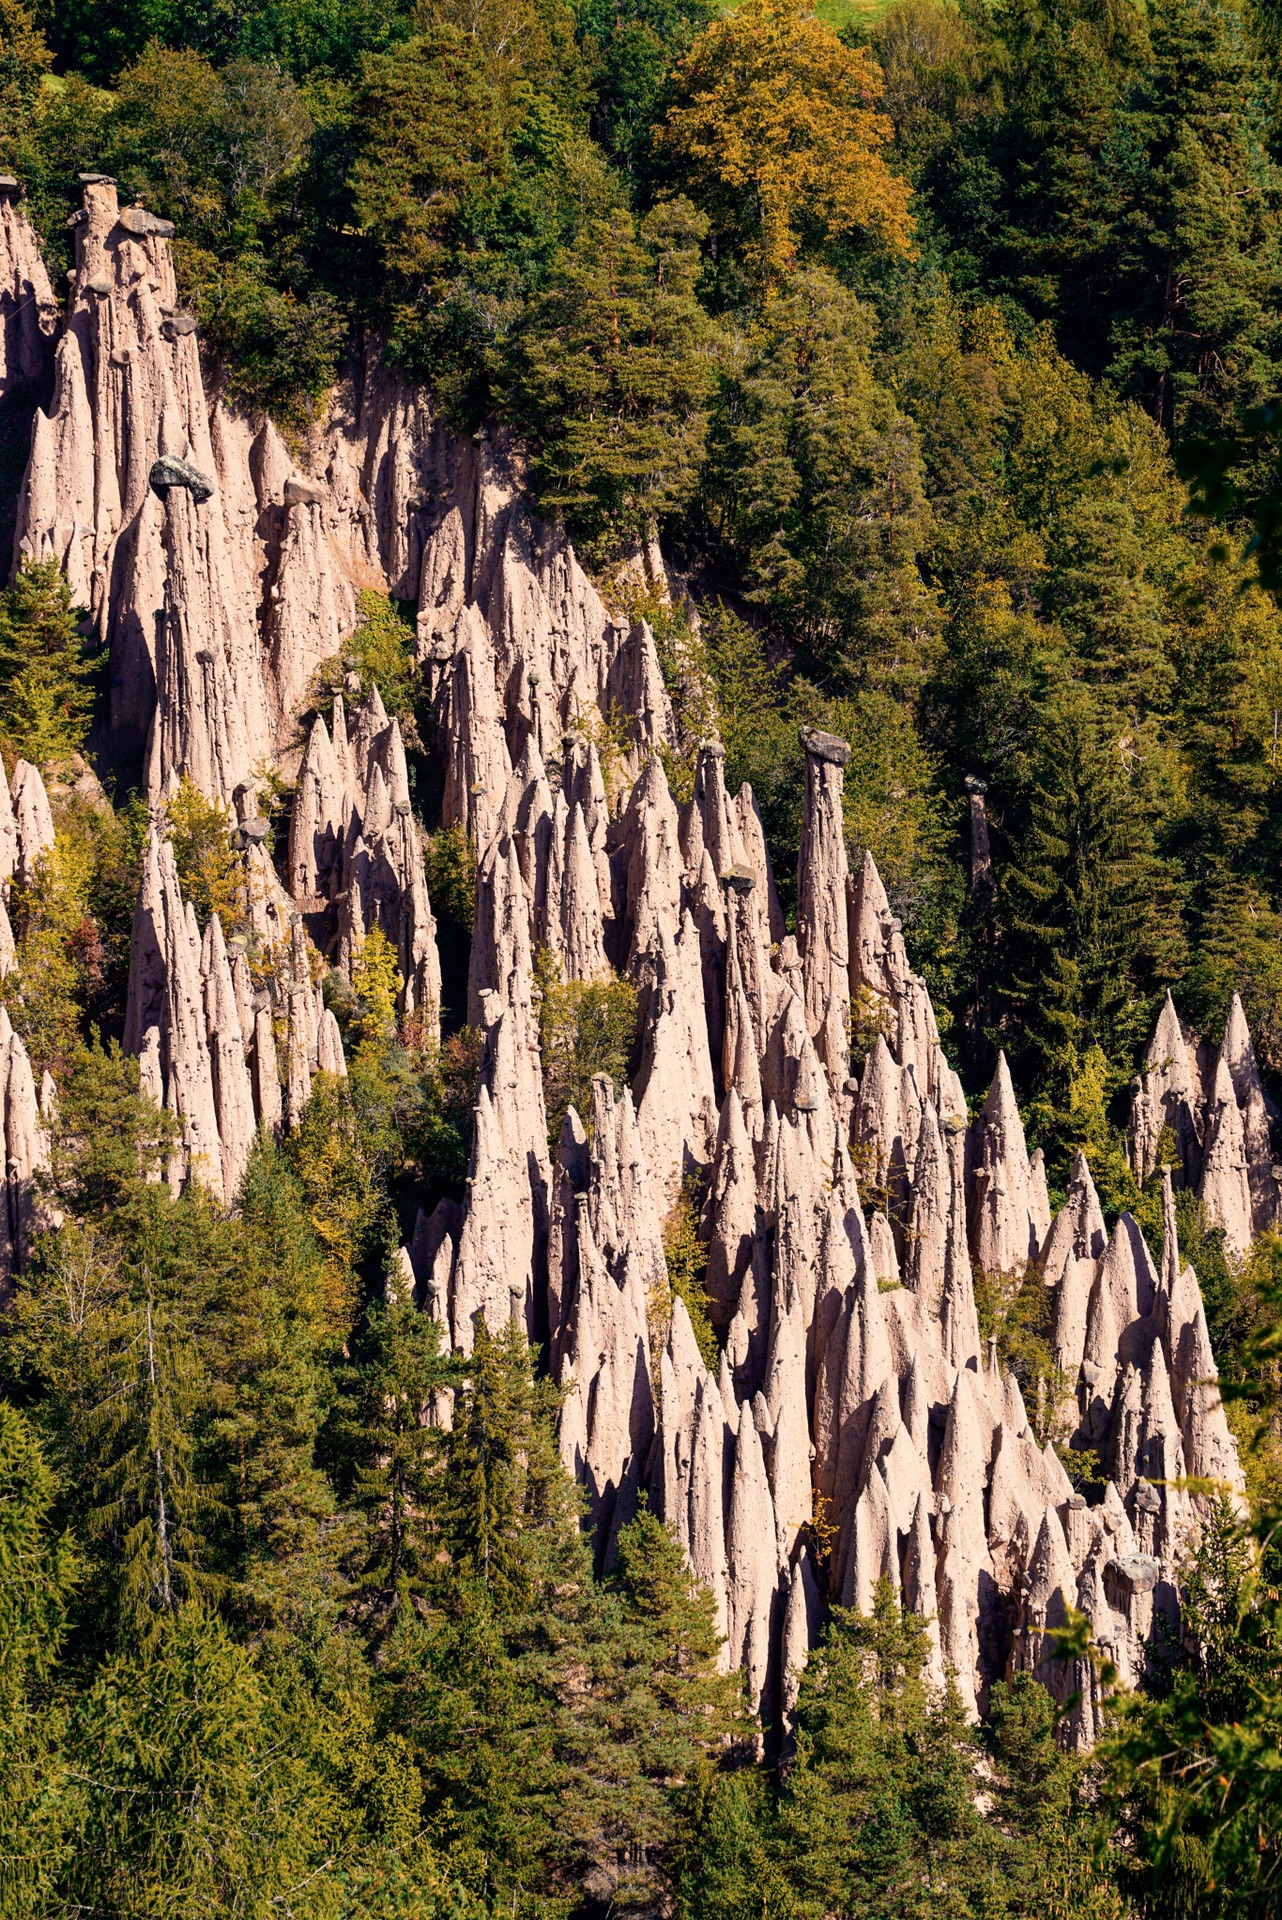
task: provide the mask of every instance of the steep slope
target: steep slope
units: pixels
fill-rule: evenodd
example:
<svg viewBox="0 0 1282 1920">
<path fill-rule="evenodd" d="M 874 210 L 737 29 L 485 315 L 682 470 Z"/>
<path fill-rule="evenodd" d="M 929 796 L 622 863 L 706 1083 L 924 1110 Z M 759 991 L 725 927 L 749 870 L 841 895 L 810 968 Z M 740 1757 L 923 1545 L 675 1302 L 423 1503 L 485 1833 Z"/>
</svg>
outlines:
<svg viewBox="0 0 1282 1920">
<path fill-rule="evenodd" d="M 89 177 L 50 413 L 37 417 L 18 521 L 18 553 L 58 560 L 111 647 L 110 733 L 122 751 L 146 743 L 146 790 L 155 808 L 182 776 L 235 809 L 252 879 L 248 926 L 228 940 L 215 916 L 202 937 L 167 844 L 153 828 L 134 925 L 126 1040 L 153 1098 L 182 1121 L 173 1181 L 196 1179 L 231 1206 L 255 1128 L 297 1125 L 316 1073 L 345 1071 L 341 1038 L 317 984 L 327 963 L 349 976 L 375 925 L 397 951 L 403 1011 L 438 1020 L 442 973 L 401 728 L 370 689 L 298 729 L 316 670 L 351 635 L 362 586 L 413 601 L 436 727 L 444 823 L 465 831 L 479 860 L 467 1016 L 483 1038 L 466 1197 L 421 1220 L 400 1264 L 457 1351 L 471 1352 L 477 1323 L 522 1322 L 565 1390 L 561 1456 L 585 1485 L 599 1566 L 646 1489 L 714 1595 L 730 1662 L 746 1668 L 754 1706 L 771 1722 L 788 1703 L 818 1620 L 817 1595 L 866 1608 L 883 1576 L 928 1618 L 972 1713 L 1003 1673 L 1031 1669 L 1073 1710 L 1079 1743 L 1097 1731 L 1091 1668 L 1057 1659 L 1048 1634 L 1078 1606 L 1126 1678 L 1141 1673 L 1155 1614 L 1177 1614 L 1180 1559 L 1201 1518 L 1186 1475 L 1241 1487 L 1194 1274 L 1180 1262 L 1170 1203 L 1161 1273 L 1126 1215 L 1107 1241 L 1085 1161 L 1053 1222 L 1039 1154 L 1029 1155 L 1005 1059 L 973 1121 L 871 856 L 851 873 L 841 821 L 846 742 L 807 729 L 796 935 L 786 935 L 752 790 L 728 793 L 719 743 L 699 747 L 691 799 L 678 807 L 660 758 L 674 731 L 652 633 L 611 614 L 562 533 L 539 523 L 521 499 L 519 453 L 499 436 L 458 443 L 373 355 L 340 387 L 298 464 L 268 421 L 256 430 L 203 389 L 196 333 L 176 303 L 167 226 Z M 1136 1149 L 1149 1168 L 1164 1126 L 1184 1142 L 1207 1208 L 1238 1248 L 1273 1214 L 1258 1077 L 1238 1006 L 1209 1080 L 1170 1008 L 1136 1097 Z M 533 962 L 541 947 L 575 980 L 627 975 L 640 996 L 640 1063 L 631 1087 L 595 1083 L 591 1114 L 568 1113 L 554 1157 L 548 1149 Z M 1062 1392 L 1032 1427 L 1016 1381 L 981 1344 L 973 1270 L 1018 1277 L 1033 1261 L 1052 1290 Z M 654 1332 L 667 1287 L 662 1226 L 690 1179 L 706 1197 L 702 1220 L 718 1368 L 707 1369 L 680 1301 Z M 273 767 L 295 785 L 283 874 L 266 853 L 258 793 Z M 31 1178 L 36 1124 L 11 1040 L 16 1192 Z M 1045 1436 L 1050 1427 L 1102 1463 L 1105 1497 L 1088 1506 Z M 850 1006 L 873 1008 L 879 1035 L 858 1079 L 851 1072 Z M 27 858 L 38 799 L 21 768 L 13 781 L 17 858 Z M 15 275 L 35 244 L 12 208 L 4 231 Z M 22 1199 L 10 1205 L 10 1242 L 20 1250 Z"/>
</svg>

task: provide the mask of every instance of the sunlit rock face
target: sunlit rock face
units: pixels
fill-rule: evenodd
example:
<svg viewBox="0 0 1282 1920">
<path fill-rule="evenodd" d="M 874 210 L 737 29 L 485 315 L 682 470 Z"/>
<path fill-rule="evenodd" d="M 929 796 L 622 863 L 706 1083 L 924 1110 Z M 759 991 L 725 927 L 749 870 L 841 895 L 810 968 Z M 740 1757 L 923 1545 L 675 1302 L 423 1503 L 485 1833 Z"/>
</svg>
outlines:
<svg viewBox="0 0 1282 1920">
<path fill-rule="evenodd" d="M 319 1077 L 347 1070 L 325 976 L 350 979 L 376 929 L 393 949 L 403 1016 L 438 1038 L 443 983 L 404 730 L 354 675 L 318 704 L 316 669 L 342 659 L 367 588 L 413 605 L 443 826 L 461 829 L 477 857 L 476 910 L 465 1000 L 480 1059 L 471 1158 L 463 1197 L 419 1218 L 396 1273 L 460 1353 L 515 1318 L 563 1390 L 561 1458 L 582 1484 L 599 1569 L 644 1494 L 713 1595 L 727 1666 L 741 1666 L 763 1722 L 784 1727 L 827 1602 L 866 1607 L 883 1578 L 929 1623 L 930 1669 L 980 1715 L 994 1680 L 1027 1669 L 1073 1709 L 1070 1736 L 1084 1746 L 1098 1731 L 1092 1670 L 1057 1658 L 1054 1629 L 1079 1608 L 1125 1679 L 1139 1677 L 1155 1615 L 1177 1611 L 1179 1565 L 1205 1514 L 1185 1478 L 1242 1489 L 1195 1276 L 1179 1259 L 1171 1182 L 1196 1188 L 1234 1255 L 1276 1217 L 1267 1105 L 1238 1000 L 1217 1052 L 1183 1028 L 1169 999 L 1133 1092 L 1132 1156 L 1142 1178 L 1170 1151 L 1161 1267 L 1127 1215 L 1109 1233 L 1083 1156 L 1054 1219 L 1003 1056 L 973 1117 L 871 855 L 852 860 L 842 824 L 847 743 L 806 729 L 795 935 L 787 935 L 752 791 L 729 792 L 718 741 L 685 745 L 692 776 L 679 802 L 664 767 L 678 737 L 652 630 L 609 609 L 563 533 L 538 521 L 522 494 L 520 452 L 502 434 L 452 439 L 429 402 L 371 357 L 341 381 L 302 453 L 205 391 L 196 329 L 177 301 L 167 223 L 119 205 L 111 182 L 89 182 L 61 321 L 22 210 L 0 195 L 0 383 L 51 381 L 17 508 L 16 555 L 58 560 L 110 653 L 109 750 L 137 756 L 155 813 L 134 924 L 126 1031 L 147 1095 L 175 1116 L 178 1143 L 168 1175 L 232 1207 L 256 1130 L 297 1127 Z M 549 1144 L 535 962 L 542 949 L 569 982 L 630 981 L 640 1019 L 631 1086 L 599 1079 Z M 163 805 L 184 778 L 232 811 L 249 878 L 247 933 L 197 924 L 164 833 Z M 0 1013 L 6 1203 L 0 1222 L 0 1287 L 24 1259 L 53 1088 L 36 1091 L 23 1047 Z M 1015 1281 L 1031 1270 L 1050 1293 L 1056 1379 L 1032 1410 L 979 1331 L 975 1272 Z M 40 771 L 21 763 L 0 795 L 0 889 L 33 873 L 54 837 Z M 708 1340 L 669 1287 L 664 1234 L 681 1208 L 705 1245 Z M 1092 1506 L 1074 1491 L 1053 1440 L 1094 1450 L 1106 1491 Z M 271 836 L 260 796 L 273 773 L 291 790 L 288 830 Z M 854 1069 L 849 1040 L 854 1006 L 876 1040 Z M 14 938 L 0 906 L 0 974 L 13 965 Z"/>
</svg>

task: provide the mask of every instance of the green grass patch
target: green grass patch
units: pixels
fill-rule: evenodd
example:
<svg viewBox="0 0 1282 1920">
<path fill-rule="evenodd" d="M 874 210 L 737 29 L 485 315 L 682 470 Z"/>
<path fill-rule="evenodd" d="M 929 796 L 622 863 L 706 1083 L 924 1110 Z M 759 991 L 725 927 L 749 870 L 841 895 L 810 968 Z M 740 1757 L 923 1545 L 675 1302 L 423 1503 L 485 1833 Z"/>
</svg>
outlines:
<svg viewBox="0 0 1282 1920">
<path fill-rule="evenodd" d="M 815 11 L 818 17 L 839 32 L 848 27 L 866 28 L 878 20 L 887 10 L 891 0 L 816 0 Z"/>
</svg>

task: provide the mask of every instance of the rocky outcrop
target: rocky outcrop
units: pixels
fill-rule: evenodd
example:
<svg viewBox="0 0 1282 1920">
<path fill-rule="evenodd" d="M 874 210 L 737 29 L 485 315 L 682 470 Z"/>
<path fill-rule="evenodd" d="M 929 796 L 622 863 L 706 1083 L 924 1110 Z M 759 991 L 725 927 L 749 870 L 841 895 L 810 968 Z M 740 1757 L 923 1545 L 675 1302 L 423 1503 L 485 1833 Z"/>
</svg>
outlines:
<svg viewBox="0 0 1282 1920">
<path fill-rule="evenodd" d="M 659 1417 L 651 1479 L 651 1497 L 684 1549 L 692 1570 L 714 1596 L 718 1632 L 725 1638 L 729 1627 L 729 1572 L 726 1547 L 725 1466 L 736 1439 L 727 1426 L 726 1410 L 716 1381 L 704 1366 L 684 1304 L 679 1298 L 673 1304 L 669 1334 L 660 1359 Z M 728 1641 L 722 1661 L 729 1665 Z"/>
<path fill-rule="evenodd" d="M 1209 1221 L 1223 1229 L 1227 1250 L 1239 1256 L 1249 1247 L 1252 1236 L 1251 1199 L 1244 1126 L 1228 1064 L 1221 1055 L 1205 1112 L 1206 1133 L 1200 1194 Z"/>
<path fill-rule="evenodd" d="M 637 1084 L 639 1121 L 648 1156 L 667 1211 L 676 1203 L 685 1174 L 710 1164 L 717 1128 L 717 1109 L 703 1000 L 698 934 L 688 911 L 678 929 L 660 918 L 647 949 L 638 958 L 637 970 L 643 981 L 645 1038 Z"/>
<path fill-rule="evenodd" d="M 375 686 L 352 718 L 350 733 L 342 698 L 335 699 L 332 712 L 333 737 L 319 715 L 313 724 L 296 791 L 289 838 L 289 876 L 301 909 L 307 910 L 348 979 L 366 937 L 377 926 L 395 951 L 400 982 L 399 1011 L 418 1017 L 425 1040 L 439 1040 L 441 980 L 435 921 L 427 886 L 422 829 L 412 813 L 405 748 L 398 720 L 388 718 Z"/>
<path fill-rule="evenodd" d="M 126 1051 L 146 1056 L 159 1080 L 150 1088 L 161 1104 L 175 1113 L 181 1125 L 184 1172 L 221 1200 L 225 1197 L 222 1148 L 218 1128 L 201 968 L 201 940 L 194 913 L 183 903 L 172 846 L 152 829 L 145 852 L 142 885 L 134 915 L 124 1042 Z"/>
<path fill-rule="evenodd" d="M 36 236 L 11 189 L 0 188 L 0 401 L 24 392 L 39 393 L 46 383 L 51 368 L 58 309 Z"/>
<path fill-rule="evenodd" d="M 1091 1296 L 1106 1243 L 1104 1219 L 1085 1155 L 1080 1151 L 1074 1156 L 1065 1205 L 1054 1220 L 1041 1255 L 1041 1272 L 1046 1285 L 1054 1291 L 1055 1309 L 1052 1345 L 1055 1366 L 1074 1378 L 1084 1358 L 1087 1320 Z"/>
<path fill-rule="evenodd" d="M 38 1189 L 39 1176 L 49 1167 L 49 1139 L 50 1101 L 47 1093 L 43 1109 L 39 1099 L 27 1049 L 11 1024 L 7 1010 L 0 1005 L 0 1110 L 3 1120 L 4 1205 L 0 1210 L 0 1305 L 11 1295 L 13 1276 L 25 1268 L 30 1251 L 31 1235 L 37 1228 L 55 1221 Z"/>
<path fill-rule="evenodd" d="M 1150 1178 L 1167 1154 L 1177 1184 L 1197 1190 L 1210 1224 L 1224 1229 L 1226 1247 L 1237 1256 L 1245 1252 L 1254 1235 L 1274 1225 L 1279 1217 L 1279 1186 L 1275 1177 L 1271 1130 L 1277 1111 L 1263 1089 L 1240 996 L 1232 997 L 1218 1053 L 1181 1024 L 1168 992 L 1147 1056 L 1145 1070 L 1132 1084 L 1130 1154 L 1138 1178 Z"/>
<path fill-rule="evenodd" d="M 658 1209 L 630 1092 L 618 1100 L 604 1075 L 594 1082 L 591 1148 L 573 1111 L 567 1116 L 556 1168 L 550 1253 L 549 1329 L 553 1371 L 568 1394 L 561 1429 L 562 1457 L 586 1486 L 600 1564 L 609 1563 L 619 1528 L 634 1516 L 647 1475 L 696 1572 L 711 1585 L 725 1615 L 725 1529 L 721 1513 L 723 1408 L 714 1382 L 705 1374 L 684 1309 L 676 1301 L 661 1363 L 659 1433 L 649 1354 L 649 1320 L 668 1290 Z"/>
<path fill-rule="evenodd" d="M 843 818 L 844 741 L 805 731 L 796 933 L 787 934 L 752 791 L 728 792 L 720 743 L 699 743 L 679 808 L 665 772 L 678 741 L 652 630 L 612 615 L 561 531 L 539 523 L 522 497 L 520 451 L 501 433 L 458 442 L 372 352 L 338 386 L 299 466 L 270 423 L 251 426 L 204 393 L 193 326 L 178 310 L 164 224 L 119 207 L 110 182 L 88 182 L 51 407 L 37 419 L 20 505 L 19 550 L 58 559 L 111 647 L 113 744 L 143 749 L 154 812 L 134 925 L 125 1041 L 149 1096 L 177 1117 L 182 1142 L 171 1173 L 233 1208 L 258 1131 L 293 1129 L 346 1069 L 340 1020 L 376 928 L 396 955 L 403 1043 L 430 1054 L 440 1036 L 441 972 L 418 805 L 435 782 L 441 825 L 462 830 L 477 861 L 466 1013 L 480 1055 L 466 1189 L 420 1215 L 388 1284 L 433 1317 L 458 1355 L 515 1320 L 562 1389 L 560 1455 L 582 1484 L 598 1569 L 646 1495 L 711 1593 L 725 1650 L 773 1737 L 785 1737 L 826 1605 L 870 1606 L 882 1580 L 926 1621 L 931 1683 L 951 1672 L 972 1715 L 1004 1674 L 1029 1670 L 1073 1709 L 1073 1738 L 1094 1738 L 1099 1705 L 1090 1670 L 1057 1660 L 1054 1628 L 1079 1606 L 1125 1675 L 1141 1673 L 1155 1610 L 1169 1610 L 1213 1485 L 1242 1491 L 1195 1276 L 1179 1262 L 1171 1182 L 1161 1273 L 1129 1215 L 1109 1235 L 1083 1155 L 1054 1222 L 1040 1153 L 1029 1153 L 1005 1057 L 974 1121 L 871 853 L 852 861 Z M 1184 1031 L 1169 998 L 1134 1093 L 1132 1161 L 1143 1177 L 1168 1153 L 1235 1255 L 1276 1215 L 1268 1103 L 1236 1000 L 1217 1055 Z M 590 1112 L 569 1109 L 549 1151 L 536 965 L 540 949 L 565 983 L 630 982 L 639 1015 L 629 1083 L 594 1080 Z M 229 807 L 243 869 L 235 917 L 198 927 L 164 831 L 163 803 L 183 774 Z M 424 757 L 345 653 L 366 587 L 415 604 L 414 642 L 434 726 Z M 46 1122 L 21 1045 L 0 1016 L 8 1202 L 0 1271 L 24 1258 Z M 981 1333 L 974 1273 L 1048 1289 L 1056 1377 L 1022 1387 Z M 0 804 L 0 885 L 26 885 L 55 838 L 40 772 L 21 764 Z M 1052 1440 L 1090 1447 L 1109 1477 L 1095 1506 L 1073 1491 Z M 48 325 L 14 320 L 0 280 L 6 366 L 38 362 Z M 992 884 L 980 783 L 972 782 L 972 887 Z M 706 1327 L 687 1272 L 691 1221 L 706 1250 Z M 344 693 L 317 711 L 317 667 L 337 657 Z M 287 846 L 273 844 L 276 773 L 291 787 Z M 0 200 L 9 254 L 22 253 L 11 205 Z M 440 1394 L 424 1416 L 448 1425 L 453 1401 Z M 0 916 L 0 976 L 14 961 Z"/>
<path fill-rule="evenodd" d="M 39 770 L 24 760 L 18 759 L 9 790 L 10 811 L 0 819 L 0 871 L 6 861 L 12 862 L 3 877 L 6 883 L 11 876 L 23 887 L 29 887 L 35 879 L 41 858 L 55 845 L 55 831 L 49 799 Z"/>
<path fill-rule="evenodd" d="M 548 1153 L 527 907 L 515 841 L 507 834 L 494 847 L 477 883 L 477 921 L 473 945 L 468 1007 L 485 1037 L 467 1193 L 451 1285 L 451 1320 L 455 1346 L 470 1353 L 478 1313 L 493 1330 L 513 1318 L 533 1333 L 537 1286 L 541 1292 L 545 1269 L 551 1172 Z"/>
<path fill-rule="evenodd" d="M 842 804 L 843 770 L 851 755 L 847 743 L 813 729 L 804 729 L 801 739 L 805 754 L 806 781 L 798 870 L 797 945 L 801 956 L 807 1029 L 835 1094 L 840 1092 L 848 1075 L 850 1062 L 850 981 L 847 896 L 849 880 Z"/>
<path fill-rule="evenodd" d="M 58 308 L 35 234 L 23 213 L 16 191 L 0 184 L 0 404 L 8 432 L 20 446 L 24 443 L 37 407 L 47 403 L 51 383 Z M 0 498 L 0 586 L 8 576 L 13 540 L 11 501 Z"/>
<path fill-rule="evenodd" d="M 240 1013 L 227 950 L 217 914 L 210 917 L 203 940 L 200 969 L 204 995 L 205 1029 L 209 1048 L 216 1124 L 220 1150 L 223 1195 L 231 1200 L 238 1193 L 257 1131 L 251 1080 Z"/>
<path fill-rule="evenodd" d="M 178 1117 L 182 1151 L 170 1177 L 178 1183 L 194 1179 L 228 1207 L 234 1206 L 259 1127 L 275 1132 L 298 1123 L 317 1072 L 346 1073 L 342 1038 L 332 1012 L 325 1008 L 318 980 L 323 965 L 298 920 L 273 952 L 268 985 L 255 987 L 246 958 L 246 934 L 226 938 L 218 915 L 211 916 L 202 936 L 192 904 L 183 900 L 173 847 L 154 823 L 145 850 L 142 881 L 133 921 L 124 1047 L 139 1057 L 142 1091 Z"/>
<path fill-rule="evenodd" d="M 1206 1130 L 1202 1113 L 1203 1096 L 1197 1065 L 1198 1040 L 1183 1028 L 1168 990 L 1146 1058 L 1144 1073 L 1136 1078 L 1132 1090 L 1132 1164 L 1138 1178 L 1147 1179 L 1157 1168 L 1163 1133 L 1169 1133 L 1184 1185 L 1196 1187 L 1200 1181 L 1202 1146 Z"/>
<path fill-rule="evenodd" d="M 37 413 L 17 517 L 16 552 L 59 560 L 67 571 L 73 603 L 85 606 L 111 647 L 111 726 L 137 750 L 151 735 L 150 790 L 158 798 L 170 773 L 187 767 L 213 797 L 225 798 L 273 745 L 257 630 L 255 579 L 242 564 L 218 477 L 211 413 L 202 384 L 198 340 L 180 314 L 165 222 L 122 221 L 114 183 L 97 178 L 84 186 L 84 206 L 75 229 L 75 261 L 49 413 Z M 204 484 L 152 484 L 153 470 L 167 458 L 183 462 Z"/>
<path fill-rule="evenodd" d="M 971 1244 L 976 1264 L 985 1272 L 1009 1275 L 1020 1273 L 1038 1255 L 1040 1243 L 1048 1229 L 1044 1184 L 1035 1184 L 1005 1053 L 1000 1055 L 987 1098 L 973 1126 L 970 1153 L 972 1168 L 970 1215 Z"/>
</svg>

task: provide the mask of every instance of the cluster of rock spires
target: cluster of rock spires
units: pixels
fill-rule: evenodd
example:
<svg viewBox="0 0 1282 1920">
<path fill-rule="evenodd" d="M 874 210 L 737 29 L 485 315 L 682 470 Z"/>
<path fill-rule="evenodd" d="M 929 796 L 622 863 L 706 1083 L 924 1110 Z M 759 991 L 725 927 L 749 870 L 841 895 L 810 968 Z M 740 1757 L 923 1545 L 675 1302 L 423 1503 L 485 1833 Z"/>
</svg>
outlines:
<svg viewBox="0 0 1282 1920">
<path fill-rule="evenodd" d="M 218 914 L 211 915 L 202 939 L 192 904 L 183 902 L 172 845 L 153 827 L 146 846 L 142 884 L 134 916 L 124 1046 L 140 1057 L 142 1090 L 178 1118 L 182 1144 L 169 1175 L 174 1186 L 194 1177 L 222 1202 L 234 1203 L 259 1125 L 278 1131 L 284 1120 L 296 1125 L 308 1100 L 315 1071 L 345 1072 L 342 1039 L 334 1013 L 324 1005 L 311 950 L 300 919 L 293 920 L 287 949 L 274 951 L 239 935 L 226 942 Z M 283 1042 L 285 1072 L 283 1089 L 280 1046 Z"/>
<path fill-rule="evenodd" d="M 997 1676 L 1027 1666 L 1074 1707 L 1073 1737 L 1094 1737 L 1097 1705 L 1090 1665 L 1056 1660 L 1049 1634 L 1079 1605 L 1124 1677 L 1139 1678 L 1156 1608 L 1176 1613 L 1180 1559 L 1206 1510 L 1188 1477 L 1241 1489 L 1195 1277 L 1179 1260 L 1169 1174 L 1166 1247 L 1160 1275 L 1129 1215 L 1108 1236 L 1087 1164 L 1078 1157 L 1065 1207 L 1052 1219 L 1040 1157 L 1029 1157 L 1005 1059 L 972 1122 L 871 858 L 849 874 L 841 823 L 843 743 L 809 733 L 796 937 L 783 935 L 752 794 L 727 795 L 719 746 L 699 750 L 692 800 L 678 809 L 656 756 L 605 824 L 599 882 L 588 828 L 568 834 L 591 743 L 565 750 L 558 798 L 528 741 L 482 864 L 472 971 L 487 1052 L 468 1197 L 421 1220 L 404 1260 L 420 1299 L 467 1352 L 474 1318 L 523 1317 L 564 1389 L 562 1457 L 585 1485 L 601 1565 L 645 1488 L 715 1596 L 729 1662 L 743 1665 L 764 1718 L 786 1713 L 820 1615 L 821 1594 L 866 1609 L 883 1575 L 931 1622 L 937 1672 L 950 1667 L 972 1712 Z M 641 988 L 644 1046 L 632 1088 L 596 1082 L 591 1115 L 568 1114 L 549 1166 L 528 980 L 548 888 L 538 880 L 541 847 L 579 841 L 573 938 L 560 923 L 567 967 L 605 959 Z M 1040 1424 L 1097 1453 L 1108 1480 L 1095 1506 L 1074 1491 L 1053 1445 L 1037 1443 L 1017 1382 L 981 1342 L 972 1270 L 1018 1277 L 1034 1261 L 1053 1296 L 1057 1376 Z M 710 1314 L 720 1339 L 716 1371 L 706 1367 L 680 1299 L 656 1354 L 653 1303 L 666 1295 L 662 1224 L 689 1176 L 703 1199 Z M 859 1079 L 850 1076 L 849 1009 L 858 1003 L 880 1030 Z"/>
<path fill-rule="evenodd" d="M 1181 1023 L 1169 992 L 1145 1060 L 1145 1070 L 1132 1084 L 1131 1156 L 1134 1173 L 1143 1181 L 1163 1163 L 1171 1165 L 1176 1183 L 1198 1192 L 1209 1223 L 1223 1229 L 1227 1248 L 1236 1255 L 1246 1252 L 1254 1235 L 1276 1225 L 1282 1217 L 1282 1168 L 1274 1165 L 1270 1134 L 1271 1122 L 1278 1117 L 1275 1105 L 1263 1089 L 1240 996 L 1234 995 L 1218 1051 Z"/>
<path fill-rule="evenodd" d="M 57 559 L 111 651 L 111 737 L 144 746 L 155 820 L 135 919 L 125 1045 L 141 1058 L 143 1084 L 181 1122 L 172 1180 L 195 1179 L 232 1205 L 256 1128 L 296 1123 L 318 1072 L 342 1073 L 343 1050 L 318 984 L 327 966 L 348 974 L 377 924 L 399 956 L 404 1008 L 432 1033 L 442 978 L 404 748 L 375 692 L 298 727 L 320 666 L 342 652 L 368 585 L 417 604 L 417 645 L 431 691 L 446 824 L 461 828 L 479 856 L 467 1017 L 483 1038 L 465 1197 L 420 1216 L 399 1273 L 461 1353 L 514 1316 L 543 1347 L 564 1399 L 561 1452 L 586 1494 L 599 1565 L 646 1490 L 715 1598 L 727 1665 L 742 1666 L 763 1719 L 787 1719 L 826 1598 L 866 1608 L 883 1576 L 931 1623 L 932 1668 L 951 1670 L 972 1713 L 1012 1669 L 1034 1670 L 1062 1701 L 1076 1694 L 1072 1737 L 1087 1744 L 1097 1731 L 1093 1670 L 1057 1659 L 1050 1634 L 1073 1606 L 1127 1678 L 1141 1673 L 1156 1610 L 1174 1614 L 1182 1556 L 1206 1512 L 1187 1477 L 1241 1489 L 1196 1281 L 1179 1262 L 1170 1174 L 1159 1271 L 1125 1215 L 1110 1236 L 1080 1155 L 1053 1219 L 1040 1154 L 1030 1156 L 1003 1058 L 973 1121 L 871 856 L 850 872 L 843 825 L 844 742 L 809 730 L 795 936 L 785 932 L 764 835 L 750 788 L 729 793 L 714 739 L 695 755 L 692 796 L 678 807 L 660 751 L 678 743 L 652 634 L 609 611 L 561 534 L 541 525 L 522 503 L 519 460 L 499 436 L 455 442 L 421 394 L 369 361 L 337 390 L 300 470 L 270 423 L 256 429 L 203 387 L 195 326 L 178 305 L 165 225 L 140 208 L 119 209 L 113 183 L 88 179 L 52 400 L 37 420 L 19 508 L 17 552 Z M 1169 1006 L 1136 1090 L 1135 1155 L 1147 1174 L 1174 1136 L 1178 1178 L 1195 1185 L 1234 1248 L 1273 1215 L 1268 1119 L 1238 1003 L 1210 1070 Z M 540 948 L 570 979 L 630 978 L 639 992 L 640 1064 L 631 1087 L 596 1081 L 591 1112 L 566 1114 L 555 1152 L 548 1149 L 533 958 Z M 1040 1432 L 1094 1449 L 1107 1476 L 1103 1500 L 1087 1504 L 1048 1439 L 1039 1444 L 1016 1381 L 981 1340 L 972 1272 L 1018 1277 L 1034 1262 L 1053 1298 L 1056 1379 L 1035 1411 Z M 163 834 L 163 806 L 181 776 L 234 809 L 248 873 L 244 926 L 228 939 L 215 915 L 202 938 Z M 685 1306 L 669 1297 L 663 1230 L 675 1206 L 696 1195 L 716 1367 L 705 1364 Z M 39 1153 L 35 1095 L 16 1038 L 6 1048 L 6 1149 L 21 1190 Z M 34 769 L 18 769 L 0 865 L 20 875 L 53 836 Z M 40 260 L 21 215 L 5 201 L 0 291 L 25 274 L 44 316 Z M 287 851 L 270 852 L 259 796 L 273 766 L 294 786 Z M 8 355 L 48 353 L 46 320 L 14 330 L 3 304 Z M 857 1078 L 851 1068 L 851 1021 L 876 1037 Z"/>
</svg>

